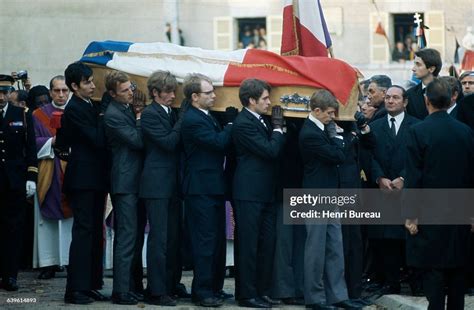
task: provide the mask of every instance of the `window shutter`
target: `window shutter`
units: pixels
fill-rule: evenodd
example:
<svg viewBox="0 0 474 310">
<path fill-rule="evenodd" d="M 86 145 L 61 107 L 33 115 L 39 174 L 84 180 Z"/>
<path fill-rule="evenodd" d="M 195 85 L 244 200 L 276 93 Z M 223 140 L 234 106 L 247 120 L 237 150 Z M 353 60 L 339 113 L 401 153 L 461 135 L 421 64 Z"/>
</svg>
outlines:
<svg viewBox="0 0 474 310">
<path fill-rule="evenodd" d="M 214 17 L 214 49 L 219 50 L 231 51 L 235 49 L 234 44 L 234 21 L 232 17 L 229 16 L 225 17 Z"/>
<path fill-rule="evenodd" d="M 388 63 L 390 60 L 390 52 L 389 45 L 386 38 L 384 36 L 375 33 L 377 26 L 380 20 L 387 35 L 389 34 L 388 21 L 388 13 L 381 12 L 380 16 L 375 12 L 370 13 L 370 14 L 370 57 L 371 63 Z"/>
<path fill-rule="evenodd" d="M 272 16 L 267 16 L 266 19 L 267 42 L 267 49 L 275 53 L 280 54 L 282 35 L 282 27 L 283 17 L 280 15 L 274 15 Z"/>
<path fill-rule="evenodd" d="M 435 49 L 439 51 L 442 59 L 445 59 L 445 32 L 444 13 L 441 11 L 429 11 L 424 14 L 425 21 L 423 22 L 431 29 L 425 29 L 425 34 L 427 41 L 427 47 Z"/>
</svg>

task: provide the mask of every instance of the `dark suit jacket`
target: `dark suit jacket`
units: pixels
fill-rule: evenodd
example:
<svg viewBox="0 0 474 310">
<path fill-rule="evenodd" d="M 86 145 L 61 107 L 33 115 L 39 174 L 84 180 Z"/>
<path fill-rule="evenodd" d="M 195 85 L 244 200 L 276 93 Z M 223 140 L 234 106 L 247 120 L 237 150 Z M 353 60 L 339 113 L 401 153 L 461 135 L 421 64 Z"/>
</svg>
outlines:
<svg viewBox="0 0 474 310">
<path fill-rule="evenodd" d="M 406 188 L 472 188 L 474 184 L 474 138 L 472 130 L 465 125 L 449 116 L 444 110 L 430 114 L 424 121 L 411 127 L 409 133 L 409 140 L 407 146 L 408 154 L 406 162 L 406 172 L 405 184 Z M 420 225 L 417 235 L 407 237 L 407 261 L 409 265 L 421 268 L 450 268 L 464 266 L 467 262 L 468 257 L 470 229 L 469 225 L 452 225 L 448 226 L 432 225 Z M 428 204 L 420 203 L 418 198 L 415 203 L 410 204 L 410 208 L 404 206 L 403 211 L 405 218 L 421 218 L 432 215 Z M 452 212 L 455 207 L 446 205 L 446 212 Z"/>
<path fill-rule="evenodd" d="M 183 117 L 181 132 L 184 146 L 185 160 L 183 191 L 184 195 L 224 195 L 226 192 L 226 184 L 224 176 L 224 160 L 225 152 L 229 147 L 231 143 L 231 125 L 227 125 L 223 130 L 214 118 L 194 107 L 190 107 Z"/>
<path fill-rule="evenodd" d="M 457 105 L 459 106 L 457 115 L 457 119 L 462 122 L 469 126 L 472 129 L 474 129 L 474 94 L 470 94 L 462 99 L 460 103 Z"/>
<path fill-rule="evenodd" d="M 263 202 L 267 203 L 274 201 L 276 184 L 278 160 L 285 141 L 284 135 L 276 131 L 271 131 L 270 124 L 267 124 L 268 131 L 264 126 L 257 118 L 244 108 L 243 108 L 233 123 L 232 136 L 236 150 L 237 164 L 233 180 L 233 198 L 239 200 Z"/>
<path fill-rule="evenodd" d="M 96 104 L 91 104 L 74 95 L 73 95 L 69 101 L 62 118 L 62 128 L 57 133 L 57 143 L 70 146 L 71 150 L 64 177 L 63 191 L 67 192 L 73 190 L 84 190 L 107 191 L 108 187 L 106 152 L 106 142 L 104 129 L 103 116 L 100 115 L 100 107 Z M 64 149 L 64 145 L 59 146 Z"/>
<path fill-rule="evenodd" d="M 419 84 L 407 90 L 408 104 L 406 108 L 406 112 L 412 116 L 421 120 L 423 120 L 428 114 L 424 99 L 424 94 L 422 88 L 422 83 L 420 82 Z"/>
<path fill-rule="evenodd" d="M 123 104 L 113 101 L 108 106 L 104 116 L 106 136 L 112 158 L 111 175 L 111 183 L 110 194 L 128 194 L 132 193 L 137 194 L 139 189 L 139 182 L 143 166 L 143 143 L 140 120 L 136 120 L 133 112 Z"/>
<path fill-rule="evenodd" d="M 384 177 L 392 180 L 401 176 L 405 177 L 404 169 L 406 156 L 406 142 L 409 128 L 414 124 L 418 123 L 419 120 L 405 113 L 405 115 L 395 139 L 391 135 L 390 128 L 386 117 L 371 123 L 370 127 L 376 138 L 377 143 L 373 151 L 374 159 L 372 163 L 372 181 L 376 182 L 377 178 Z"/>
<path fill-rule="evenodd" d="M 13 106 L 10 102 L 3 120 L 0 124 L 0 149 L 2 153 L 0 155 L 0 168 L 3 168 L 7 177 L 11 189 L 20 190 L 24 191 L 26 182 L 28 180 L 37 182 L 37 163 L 36 144 L 34 127 L 31 113 L 26 111 L 22 108 Z"/>
<path fill-rule="evenodd" d="M 377 142 L 373 151 L 372 170 L 372 182 L 376 184 L 376 180 L 382 176 L 391 180 L 400 177 L 406 177 L 405 170 L 405 165 L 407 153 L 406 146 L 409 128 L 413 125 L 419 122 L 419 120 L 405 113 L 404 119 L 401 124 L 395 140 L 391 135 L 387 117 L 383 118 L 371 123 L 371 129 L 375 136 Z M 406 234 L 403 225 L 368 225 L 368 234 L 370 238 L 375 238 L 404 239 Z M 398 192 L 397 194 L 383 195 L 379 198 L 382 198 L 380 209 L 384 211 L 384 216 L 394 218 L 401 219 L 401 209 Z"/>
<path fill-rule="evenodd" d="M 345 162 L 344 146 L 344 140 L 336 138 L 331 138 L 313 122 L 310 119 L 306 119 L 300 132 L 299 139 L 299 145 L 304 165 L 303 188 L 339 188 L 338 164 L 339 165 Z"/>
<path fill-rule="evenodd" d="M 449 114 L 451 116 L 456 119 L 457 119 L 458 110 L 459 108 L 459 104 L 456 104 L 456 105 Z"/>
<path fill-rule="evenodd" d="M 140 182 L 140 187 L 139 196 L 142 198 L 159 199 L 170 198 L 177 193 L 178 178 L 179 156 L 180 128 L 179 124 L 172 124 L 176 118 L 173 110 L 171 119 L 161 106 L 157 102 L 153 102 L 143 110 L 141 117 L 141 122 L 146 155 L 144 162 L 144 166 Z"/>
</svg>

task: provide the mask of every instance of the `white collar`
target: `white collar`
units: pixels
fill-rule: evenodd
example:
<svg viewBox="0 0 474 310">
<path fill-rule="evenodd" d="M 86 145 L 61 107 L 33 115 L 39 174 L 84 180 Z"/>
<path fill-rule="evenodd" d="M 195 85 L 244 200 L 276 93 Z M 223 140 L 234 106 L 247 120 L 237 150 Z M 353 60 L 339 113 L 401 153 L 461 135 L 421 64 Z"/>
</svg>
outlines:
<svg viewBox="0 0 474 310">
<path fill-rule="evenodd" d="M 169 114 L 171 108 L 167 106 L 160 103 L 159 104 L 164 110 L 166 114 Z"/>
<path fill-rule="evenodd" d="M 259 120 L 260 120 L 261 116 L 261 115 L 253 111 L 246 107 L 244 108 L 248 110 L 246 111 L 248 111 L 253 115 Z"/>
<path fill-rule="evenodd" d="M 392 116 L 389 114 L 387 114 L 388 124 L 389 122 L 389 126 L 390 128 L 391 121 L 390 121 L 392 117 L 394 118 L 397 125 L 400 125 L 402 122 L 404 118 L 405 112 L 403 112 L 401 113 L 396 116 Z"/>
<path fill-rule="evenodd" d="M 3 116 L 4 117 L 5 117 L 7 109 L 9 105 L 8 100 L 6 104 L 2 109 L 4 111 Z"/>
<path fill-rule="evenodd" d="M 53 101 L 51 103 L 54 108 L 64 110 L 68 102 L 67 102 L 63 105 L 62 106 L 58 105 Z"/>
<path fill-rule="evenodd" d="M 447 109 L 447 113 L 450 114 L 452 110 L 456 107 L 457 103 L 455 102 L 451 107 Z"/>
<path fill-rule="evenodd" d="M 325 127 L 324 125 L 321 121 L 316 118 L 310 113 L 308 117 L 310 121 L 311 121 L 317 125 L 318 127 L 319 128 L 320 128 L 323 132 Z"/>
<path fill-rule="evenodd" d="M 198 109 L 207 115 L 209 115 L 209 111 L 207 110 L 203 110 L 205 109 L 198 108 Z"/>
</svg>

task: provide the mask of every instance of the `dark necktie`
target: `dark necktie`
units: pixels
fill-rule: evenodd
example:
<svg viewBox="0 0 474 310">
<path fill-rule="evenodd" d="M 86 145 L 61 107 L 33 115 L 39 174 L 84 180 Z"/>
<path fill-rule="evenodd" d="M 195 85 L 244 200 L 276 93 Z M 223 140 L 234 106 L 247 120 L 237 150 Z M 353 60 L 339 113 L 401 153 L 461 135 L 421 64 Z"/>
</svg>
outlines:
<svg viewBox="0 0 474 310">
<path fill-rule="evenodd" d="M 4 110 L 2 109 L 0 109 L 0 123 L 3 122 L 4 114 Z"/>
<path fill-rule="evenodd" d="M 396 131 L 395 122 L 395 118 L 391 117 L 393 118 L 390 118 L 391 123 L 390 130 L 393 137 L 395 138 L 397 134 Z"/>
</svg>

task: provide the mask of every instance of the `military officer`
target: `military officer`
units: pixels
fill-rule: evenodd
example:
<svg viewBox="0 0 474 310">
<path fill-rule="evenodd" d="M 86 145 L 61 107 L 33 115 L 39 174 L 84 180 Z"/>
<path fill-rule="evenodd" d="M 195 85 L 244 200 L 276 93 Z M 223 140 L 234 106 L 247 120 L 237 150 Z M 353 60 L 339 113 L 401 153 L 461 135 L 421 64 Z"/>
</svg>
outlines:
<svg viewBox="0 0 474 310">
<path fill-rule="evenodd" d="M 2 279 L 2 288 L 8 291 L 14 291 L 19 290 L 16 281 L 18 273 L 21 249 L 22 231 L 25 213 L 26 198 L 34 196 L 38 171 L 37 164 L 35 134 L 31 113 L 25 109 L 13 105 L 8 102 L 10 93 L 13 89 L 14 78 L 7 75 L 0 75 L 0 198 L 0 247 L 3 253 L 8 252 L 8 255 L 0 255 L 0 275 Z"/>
</svg>

